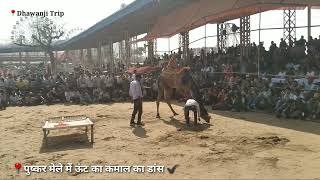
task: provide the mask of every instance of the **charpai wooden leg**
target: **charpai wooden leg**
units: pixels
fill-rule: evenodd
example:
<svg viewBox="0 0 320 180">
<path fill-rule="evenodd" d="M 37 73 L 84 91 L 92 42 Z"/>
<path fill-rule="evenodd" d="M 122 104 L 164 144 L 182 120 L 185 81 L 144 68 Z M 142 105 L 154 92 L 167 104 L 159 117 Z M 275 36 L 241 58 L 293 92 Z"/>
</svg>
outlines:
<svg viewBox="0 0 320 180">
<path fill-rule="evenodd" d="M 44 129 L 43 131 L 44 135 L 45 147 L 48 147 L 47 136 L 48 134 L 46 130 Z"/>
<path fill-rule="evenodd" d="M 91 125 L 91 143 L 94 143 L 94 125 Z"/>
</svg>

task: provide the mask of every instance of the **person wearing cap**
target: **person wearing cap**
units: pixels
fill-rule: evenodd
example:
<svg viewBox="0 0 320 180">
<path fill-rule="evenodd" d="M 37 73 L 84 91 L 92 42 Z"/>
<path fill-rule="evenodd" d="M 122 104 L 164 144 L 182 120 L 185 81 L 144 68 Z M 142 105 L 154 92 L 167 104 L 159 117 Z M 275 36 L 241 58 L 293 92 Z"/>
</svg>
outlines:
<svg viewBox="0 0 320 180">
<path fill-rule="evenodd" d="M 138 119 L 137 124 L 138 126 L 142 126 L 145 125 L 141 122 L 142 110 L 142 100 L 143 96 L 141 84 L 141 75 L 137 74 L 135 77 L 135 81 L 134 79 L 130 84 L 129 94 L 133 101 L 134 105 L 133 111 L 130 123 L 131 126 L 134 126 L 135 124 L 134 120 L 137 113 L 138 113 Z"/>
</svg>

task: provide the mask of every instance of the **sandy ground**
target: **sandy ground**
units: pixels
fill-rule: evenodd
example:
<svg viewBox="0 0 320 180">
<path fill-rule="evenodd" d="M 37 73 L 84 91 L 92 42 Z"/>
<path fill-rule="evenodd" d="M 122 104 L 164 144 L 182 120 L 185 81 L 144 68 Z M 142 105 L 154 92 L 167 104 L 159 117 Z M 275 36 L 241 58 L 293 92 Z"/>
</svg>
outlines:
<svg viewBox="0 0 320 180">
<path fill-rule="evenodd" d="M 0 179 L 87 179 L 91 178 L 98 179 L 131 178 L 140 179 L 179 179 L 183 178 L 212 179 L 304 179 L 320 178 L 320 124 L 312 122 L 289 120 L 280 120 L 271 115 L 260 113 L 211 112 L 214 119 L 209 125 L 204 123 L 196 127 L 186 127 L 182 114 L 181 106 L 173 106 L 181 114 L 171 119 L 171 113 L 166 104 L 160 104 L 162 119 L 155 119 L 155 102 L 145 102 L 143 119 L 146 124 L 145 128 L 132 128 L 128 126 L 132 107 L 130 103 L 102 105 L 78 106 L 74 105 L 70 106 L 58 105 L 51 106 L 21 107 L 9 108 L 5 111 L 0 111 Z M 59 174 L 53 173 L 33 174 L 27 177 L 24 172 L 17 173 L 13 166 L 17 162 L 27 165 L 50 165 L 50 163 L 64 163 L 71 162 L 75 164 L 80 163 L 84 165 L 103 165 L 107 164 L 120 165 L 140 165 L 147 166 L 156 163 L 169 167 L 179 165 L 174 174 L 169 174 L 167 170 L 162 174 L 152 174 L 148 173 L 140 174 L 134 173 L 126 174 L 90 173 L 74 174 L 65 173 Z M 46 117 L 85 114 L 92 118 L 95 124 L 95 142 L 92 146 L 83 129 L 52 131 L 49 135 L 49 147 L 45 148 L 43 143 L 42 124 Z"/>
</svg>

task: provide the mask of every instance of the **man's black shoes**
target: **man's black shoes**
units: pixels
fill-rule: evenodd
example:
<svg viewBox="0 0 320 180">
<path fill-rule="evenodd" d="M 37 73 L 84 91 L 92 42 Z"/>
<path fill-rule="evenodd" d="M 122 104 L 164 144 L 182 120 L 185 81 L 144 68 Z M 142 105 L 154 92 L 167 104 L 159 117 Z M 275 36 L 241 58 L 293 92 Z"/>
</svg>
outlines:
<svg viewBox="0 0 320 180">
<path fill-rule="evenodd" d="M 130 122 L 130 126 L 133 127 L 137 124 L 134 122 Z"/>
<path fill-rule="evenodd" d="M 138 121 L 137 126 L 144 126 L 145 124 L 141 122 L 139 122 Z"/>
<path fill-rule="evenodd" d="M 130 122 L 130 126 L 133 127 L 135 127 L 135 125 L 140 126 L 144 126 L 145 124 L 141 122 L 136 123 L 134 122 Z"/>
</svg>

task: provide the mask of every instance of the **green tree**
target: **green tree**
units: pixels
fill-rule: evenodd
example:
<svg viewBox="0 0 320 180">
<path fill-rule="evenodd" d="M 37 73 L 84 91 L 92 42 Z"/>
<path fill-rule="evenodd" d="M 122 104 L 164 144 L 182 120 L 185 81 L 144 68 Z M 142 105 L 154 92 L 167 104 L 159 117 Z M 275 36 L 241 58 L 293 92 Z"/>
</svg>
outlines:
<svg viewBox="0 0 320 180">
<path fill-rule="evenodd" d="M 48 54 L 50 58 L 51 68 L 51 72 L 55 74 L 56 72 L 56 60 L 54 56 L 53 50 L 53 46 L 54 42 L 58 41 L 65 33 L 63 26 L 52 20 L 48 18 L 38 17 L 33 18 L 29 18 L 29 20 L 26 20 L 17 24 L 15 29 L 13 32 L 13 37 L 12 39 L 13 43 L 19 46 L 26 46 L 30 47 L 39 48 L 43 51 Z"/>
</svg>

